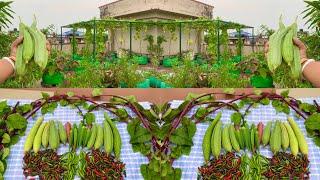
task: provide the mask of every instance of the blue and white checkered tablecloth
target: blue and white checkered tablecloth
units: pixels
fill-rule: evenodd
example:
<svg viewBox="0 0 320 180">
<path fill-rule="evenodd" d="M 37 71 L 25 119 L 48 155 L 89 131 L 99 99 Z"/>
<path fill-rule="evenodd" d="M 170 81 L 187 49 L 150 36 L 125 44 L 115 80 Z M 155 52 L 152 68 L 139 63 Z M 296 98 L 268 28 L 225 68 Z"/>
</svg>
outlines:
<svg viewBox="0 0 320 180">
<path fill-rule="evenodd" d="M 197 131 L 193 139 L 194 145 L 189 156 L 183 156 L 174 162 L 173 166 L 182 169 L 182 179 L 187 180 L 193 180 L 197 179 L 198 172 L 198 168 L 202 165 L 204 161 L 202 153 L 202 140 L 209 123 L 201 123 L 197 125 Z M 127 131 L 125 123 L 118 123 L 117 126 L 120 132 L 123 143 L 121 155 L 121 159 L 126 165 L 126 169 L 127 179 L 132 180 L 143 179 L 140 173 L 140 165 L 148 163 L 148 159 L 140 154 L 138 153 L 134 153 L 129 142 L 129 135 Z M 4 178 L 10 180 L 24 179 L 22 167 L 23 155 L 23 148 L 26 137 L 24 135 L 17 144 L 12 147 L 10 155 L 8 159 L 8 165 Z M 270 105 L 268 106 L 262 106 L 252 109 L 251 113 L 247 117 L 247 122 L 256 124 L 260 122 L 266 123 L 271 120 L 281 120 L 285 121 L 287 117 L 284 113 L 276 113 L 273 107 Z M 72 123 L 80 123 L 81 118 L 74 109 L 67 107 L 58 107 L 54 114 L 47 114 L 45 117 L 45 121 L 54 120 L 59 120 L 64 123 L 68 121 Z M 311 179 L 320 179 L 320 148 L 315 145 L 310 138 L 307 138 L 309 146 L 309 154 Z M 230 122 L 230 115 L 234 112 L 230 110 L 224 109 L 223 110 L 222 122 L 226 123 Z M 97 111 L 95 113 L 98 124 L 103 122 L 103 111 Z M 261 147 L 260 151 L 262 154 L 270 157 L 272 154 L 270 150 Z M 292 111 L 292 115 L 298 123 L 303 132 L 306 133 L 302 120 L 298 120 Z M 34 124 L 36 118 L 29 121 L 27 130 L 27 134 Z M 59 147 L 59 153 L 63 153 L 68 150 L 67 146 Z M 180 101 L 173 101 L 172 104 L 175 108 L 182 102 Z M 8 100 L 9 105 L 14 105 L 18 100 Z M 149 103 L 141 103 L 145 108 L 149 108 Z M 313 99 L 307 98 L 302 100 L 311 103 Z M 21 100 L 20 103 L 29 103 L 31 101 Z M 195 109 L 193 109 L 190 113 L 191 114 L 195 113 Z M 316 98 L 317 101 L 320 101 L 320 98 Z M 132 112 L 128 113 L 132 115 Z M 215 117 L 215 114 L 211 115 Z"/>
</svg>

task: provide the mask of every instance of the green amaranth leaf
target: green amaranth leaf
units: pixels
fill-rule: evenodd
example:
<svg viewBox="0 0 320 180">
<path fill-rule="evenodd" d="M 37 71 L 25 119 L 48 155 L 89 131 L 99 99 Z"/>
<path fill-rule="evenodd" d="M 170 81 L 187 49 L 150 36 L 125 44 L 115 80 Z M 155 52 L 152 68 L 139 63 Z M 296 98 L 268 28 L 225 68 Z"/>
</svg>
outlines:
<svg viewBox="0 0 320 180">
<path fill-rule="evenodd" d="M 27 121 L 24 117 L 17 113 L 16 114 L 12 114 L 8 116 L 6 123 L 7 127 L 11 130 L 18 129 L 25 129 L 27 125 Z"/>
<path fill-rule="evenodd" d="M 5 133 L 2 137 L 3 138 L 1 142 L 4 144 L 6 144 L 10 143 L 10 138 L 9 134 Z"/>
<path fill-rule="evenodd" d="M 18 106 L 17 111 L 22 112 L 20 113 L 25 113 L 30 111 L 31 109 L 32 111 L 32 107 L 31 104 L 23 104 L 25 105 Z"/>
<path fill-rule="evenodd" d="M 225 93 L 230 95 L 234 95 L 235 93 L 235 89 L 233 88 L 226 88 L 222 91 Z"/>
<path fill-rule="evenodd" d="M 73 97 L 75 95 L 74 92 L 67 92 L 67 96 L 69 97 Z"/>
<path fill-rule="evenodd" d="M 2 153 L 1 159 L 3 160 L 7 158 L 10 153 L 10 149 L 8 148 L 3 148 Z"/>
<path fill-rule="evenodd" d="M 84 117 L 84 119 L 86 123 L 86 124 L 90 125 L 95 122 L 95 115 L 92 113 L 86 113 Z"/>
<path fill-rule="evenodd" d="M 49 99 L 50 97 L 51 96 L 47 93 L 43 92 L 41 92 L 43 99 Z"/>
<path fill-rule="evenodd" d="M 101 96 L 103 94 L 102 89 L 96 88 L 92 91 L 92 96 L 95 97 Z"/>
<path fill-rule="evenodd" d="M 260 103 L 264 105 L 269 105 L 270 103 L 270 99 L 269 98 L 265 98 L 261 100 Z"/>
<path fill-rule="evenodd" d="M 122 120 L 124 120 L 128 118 L 128 116 L 129 116 L 127 111 L 126 110 L 122 108 L 123 109 L 117 109 L 115 112 L 116 115 Z"/>
<path fill-rule="evenodd" d="M 317 107 L 313 105 L 306 103 L 301 103 L 300 105 L 299 103 L 299 108 L 304 111 L 306 112 L 313 113 L 317 111 Z"/>
<path fill-rule="evenodd" d="M 231 121 L 236 125 L 240 125 L 242 120 L 242 114 L 238 112 L 236 112 L 232 114 L 231 117 Z"/>
<path fill-rule="evenodd" d="M 51 102 L 53 103 L 45 104 L 41 109 L 41 110 L 42 115 L 49 114 L 47 113 L 52 113 L 52 115 L 58 106 L 58 103 L 56 102 Z"/>
<path fill-rule="evenodd" d="M 203 107 L 199 107 L 196 112 L 195 116 L 197 119 L 201 119 L 208 111 L 207 108 Z"/>
<path fill-rule="evenodd" d="M 317 114 L 314 114 L 308 117 L 306 121 L 305 120 L 305 125 L 306 129 L 311 130 L 320 130 L 320 113 L 315 113 Z"/>
<path fill-rule="evenodd" d="M 285 97 L 286 99 L 289 95 L 289 91 L 290 93 L 289 89 L 287 90 L 285 90 L 281 92 L 281 96 Z"/>
</svg>

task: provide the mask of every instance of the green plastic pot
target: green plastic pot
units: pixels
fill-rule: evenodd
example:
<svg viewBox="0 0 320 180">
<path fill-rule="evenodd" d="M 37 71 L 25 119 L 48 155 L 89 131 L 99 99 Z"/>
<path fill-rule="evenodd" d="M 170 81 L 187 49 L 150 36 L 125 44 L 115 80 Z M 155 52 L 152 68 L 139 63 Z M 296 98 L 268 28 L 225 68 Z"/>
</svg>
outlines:
<svg viewBox="0 0 320 180">
<path fill-rule="evenodd" d="M 255 87 L 256 88 L 273 88 L 273 78 L 270 76 L 265 77 L 265 78 L 261 76 L 255 75 L 250 78 L 251 86 Z"/>
<path fill-rule="evenodd" d="M 178 57 L 173 57 L 175 58 L 165 58 L 163 61 L 163 66 L 167 68 L 170 68 L 178 64 L 179 60 Z"/>
<path fill-rule="evenodd" d="M 48 73 L 44 74 L 42 78 L 42 82 L 44 85 L 53 86 L 57 86 L 62 84 L 64 80 L 64 78 L 63 74 L 59 72 L 55 72 L 55 73 L 51 75 Z"/>
<path fill-rule="evenodd" d="M 143 82 L 136 85 L 138 86 L 135 87 L 140 88 L 150 88 L 150 80 L 148 79 Z"/>
<path fill-rule="evenodd" d="M 140 65 L 147 65 L 148 63 L 148 57 L 146 56 L 133 56 L 133 60 L 135 64 L 136 63 Z"/>
<path fill-rule="evenodd" d="M 119 86 L 120 84 L 120 88 L 128 88 L 128 85 L 124 82 L 120 82 Z"/>
</svg>

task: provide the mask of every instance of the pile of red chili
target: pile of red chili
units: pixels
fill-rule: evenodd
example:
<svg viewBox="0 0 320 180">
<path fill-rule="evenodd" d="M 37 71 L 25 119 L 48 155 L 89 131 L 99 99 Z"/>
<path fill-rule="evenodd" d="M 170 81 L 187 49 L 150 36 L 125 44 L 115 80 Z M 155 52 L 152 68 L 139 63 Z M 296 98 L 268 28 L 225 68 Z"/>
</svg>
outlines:
<svg viewBox="0 0 320 180">
<path fill-rule="evenodd" d="M 200 175 L 202 180 L 222 179 L 228 180 L 235 179 L 239 179 L 241 176 L 240 166 L 241 164 L 241 158 L 233 153 L 229 153 L 225 155 L 219 155 L 221 156 L 217 159 L 213 159 L 207 164 L 199 168 Z"/>
<path fill-rule="evenodd" d="M 25 177 L 31 177 L 40 176 L 38 177 L 42 180 L 52 179 L 62 179 L 62 175 L 66 170 L 62 165 L 61 155 L 60 157 L 54 150 L 44 150 L 46 151 L 41 151 L 37 153 L 29 152 L 26 153 L 23 159 L 24 161 L 23 168 Z"/>
<path fill-rule="evenodd" d="M 112 179 L 123 180 L 125 176 L 125 164 L 115 159 L 114 156 L 108 155 L 107 153 L 93 150 L 91 153 L 87 153 L 85 157 L 86 164 L 85 167 L 85 173 L 83 178 L 88 179 Z"/>
<path fill-rule="evenodd" d="M 279 179 L 283 178 L 294 179 L 296 178 L 301 179 L 310 179 L 309 174 L 310 174 L 309 169 L 309 161 L 307 156 L 300 154 L 297 156 L 291 155 L 293 154 L 283 152 L 279 152 L 270 159 L 269 160 L 270 162 L 268 168 L 266 172 L 264 172 L 264 176 L 271 179 Z"/>
</svg>

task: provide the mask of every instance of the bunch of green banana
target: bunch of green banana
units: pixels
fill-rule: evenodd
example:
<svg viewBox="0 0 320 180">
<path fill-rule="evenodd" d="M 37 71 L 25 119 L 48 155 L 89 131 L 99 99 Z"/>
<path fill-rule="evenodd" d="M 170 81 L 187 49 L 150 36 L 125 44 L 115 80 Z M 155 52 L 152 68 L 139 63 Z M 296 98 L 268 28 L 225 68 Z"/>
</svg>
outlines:
<svg viewBox="0 0 320 180">
<path fill-rule="evenodd" d="M 67 134 L 65 129 L 61 122 L 50 121 L 48 122 L 43 123 L 44 118 L 40 117 L 32 128 L 30 132 L 27 137 L 24 148 L 24 152 L 28 152 L 29 151 L 33 148 L 33 152 L 37 153 L 40 151 L 41 147 L 47 148 L 48 146 L 52 149 L 57 149 L 61 143 L 65 144 L 67 140 Z"/>
<path fill-rule="evenodd" d="M 26 68 L 29 62 L 33 60 L 43 71 L 47 65 L 48 60 L 49 56 L 49 53 L 46 46 L 47 46 L 47 42 L 46 37 L 36 26 L 37 26 L 36 18 L 34 18 L 34 21 L 30 27 L 23 23 L 20 18 L 19 32 L 19 36 L 23 37 L 23 42 L 22 44 L 18 46 L 16 60 L 16 71 L 17 75 L 22 76 L 26 73 Z"/>
</svg>

